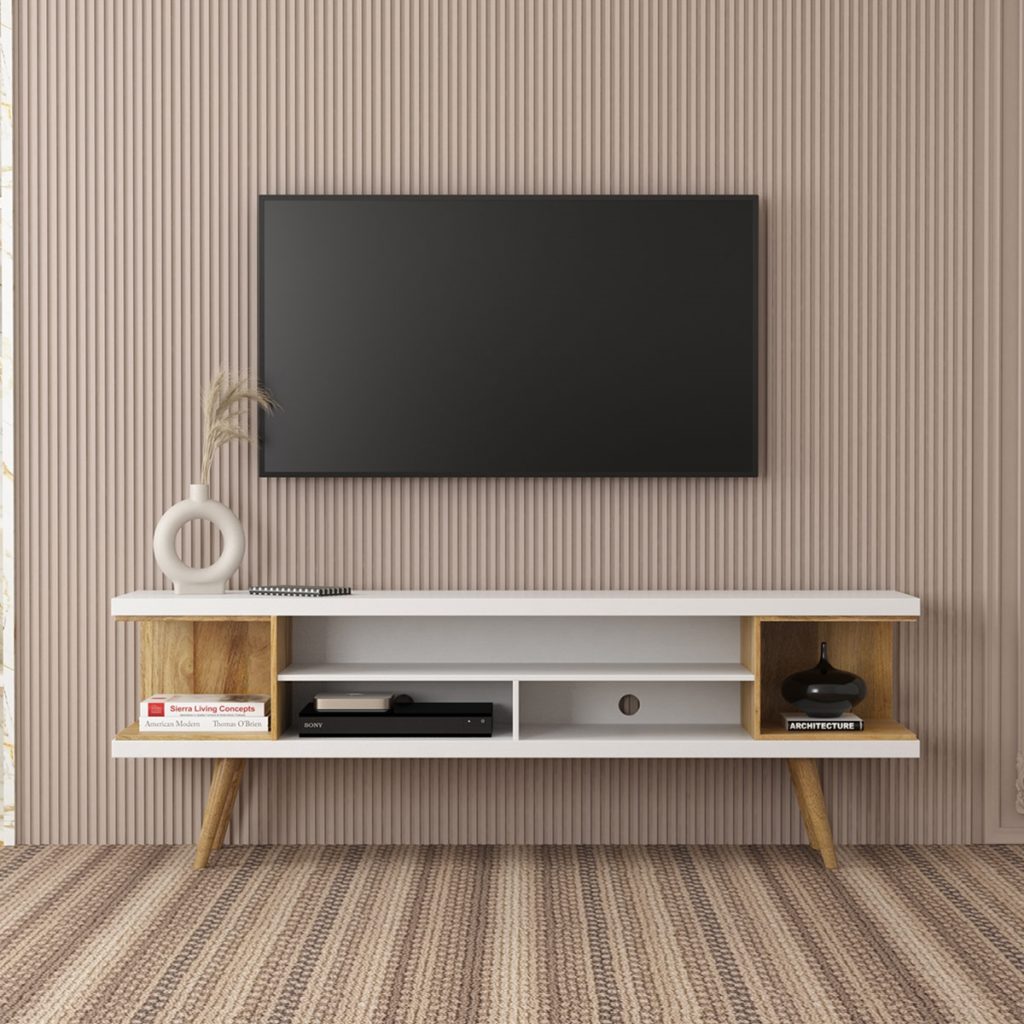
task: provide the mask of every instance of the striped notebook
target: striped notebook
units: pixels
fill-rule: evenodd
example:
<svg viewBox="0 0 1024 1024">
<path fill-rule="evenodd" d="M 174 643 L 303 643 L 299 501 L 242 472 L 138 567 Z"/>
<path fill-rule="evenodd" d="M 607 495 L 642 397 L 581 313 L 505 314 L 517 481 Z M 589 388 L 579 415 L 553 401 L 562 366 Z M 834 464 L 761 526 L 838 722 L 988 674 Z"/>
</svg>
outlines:
<svg viewBox="0 0 1024 1024">
<path fill-rule="evenodd" d="M 279 585 L 256 585 L 248 587 L 250 595 L 267 596 L 291 596 L 310 597 L 347 596 L 351 594 L 351 587 L 345 587 Z"/>
</svg>

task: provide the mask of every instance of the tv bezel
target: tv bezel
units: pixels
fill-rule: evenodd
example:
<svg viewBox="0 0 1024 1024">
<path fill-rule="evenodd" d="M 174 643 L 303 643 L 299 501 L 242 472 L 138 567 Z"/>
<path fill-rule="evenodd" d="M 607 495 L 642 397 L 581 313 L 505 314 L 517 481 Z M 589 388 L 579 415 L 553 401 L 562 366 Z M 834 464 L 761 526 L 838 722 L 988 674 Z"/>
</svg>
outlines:
<svg viewBox="0 0 1024 1024">
<path fill-rule="evenodd" d="M 762 440 L 760 350 L 761 325 L 760 306 L 760 247 L 759 195 L 750 193 L 678 194 L 603 194 L 597 195 L 575 194 L 489 194 L 485 193 L 447 194 L 262 194 L 258 196 L 257 227 L 257 379 L 263 385 L 265 360 L 264 303 L 264 217 L 268 202 L 298 202 L 332 200 L 439 202 L 457 202 L 468 199 L 519 202 L 536 202 L 578 200 L 594 201 L 666 202 L 748 201 L 752 208 L 753 227 L 752 248 L 752 306 L 754 327 L 750 341 L 753 379 L 753 410 L 755 427 L 750 471 L 724 473 L 702 472 L 604 472 L 520 473 L 516 472 L 476 474 L 412 471 L 329 471 L 271 471 L 266 468 L 264 458 L 264 435 L 267 412 L 259 407 L 257 416 L 258 475 L 261 479 L 316 478 L 482 479 L 754 479 L 760 476 L 760 453 Z"/>
</svg>

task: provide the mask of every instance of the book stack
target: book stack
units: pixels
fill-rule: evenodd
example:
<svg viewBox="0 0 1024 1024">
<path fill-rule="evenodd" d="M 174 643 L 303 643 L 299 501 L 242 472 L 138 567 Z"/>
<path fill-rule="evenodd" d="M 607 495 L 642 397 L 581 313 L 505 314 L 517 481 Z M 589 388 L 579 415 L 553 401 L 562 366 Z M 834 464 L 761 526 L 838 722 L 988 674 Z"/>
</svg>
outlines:
<svg viewBox="0 0 1024 1024">
<path fill-rule="evenodd" d="M 265 695 L 192 694 L 159 694 L 140 701 L 139 732 L 162 733 L 268 733 L 270 728 L 270 697 Z"/>
<path fill-rule="evenodd" d="M 850 711 L 833 718 L 814 717 L 798 712 L 782 712 L 781 719 L 787 732 L 858 732 L 864 730 L 864 720 Z"/>
<path fill-rule="evenodd" d="M 254 585 L 249 587 L 249 594 L 257 596 L 289 596 L 312 597 L 337 596 L 351 596 L 351 587 L 311 586 L 285 585 Z"/>
</svg>

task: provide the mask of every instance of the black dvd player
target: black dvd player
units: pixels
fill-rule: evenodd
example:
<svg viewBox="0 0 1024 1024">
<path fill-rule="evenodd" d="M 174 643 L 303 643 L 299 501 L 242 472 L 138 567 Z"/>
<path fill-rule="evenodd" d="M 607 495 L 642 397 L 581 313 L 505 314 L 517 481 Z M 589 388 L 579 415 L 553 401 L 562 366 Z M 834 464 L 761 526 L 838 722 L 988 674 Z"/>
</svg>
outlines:
<svg viewBox="0 0 1024 1024">
<path fill-rule="evenodd" d="M 427 736 L 449 737 L 462 736 L 489 737 L 493 735 L 493 704 L 481 702 L 414 702 L 394 704 L 390 710 L 378 712 L 356 711 L 318 711 L 314 701 L 304 706 L 298 717 L 298 731 L 300 736 L 358 737 Z"/>
</svg>

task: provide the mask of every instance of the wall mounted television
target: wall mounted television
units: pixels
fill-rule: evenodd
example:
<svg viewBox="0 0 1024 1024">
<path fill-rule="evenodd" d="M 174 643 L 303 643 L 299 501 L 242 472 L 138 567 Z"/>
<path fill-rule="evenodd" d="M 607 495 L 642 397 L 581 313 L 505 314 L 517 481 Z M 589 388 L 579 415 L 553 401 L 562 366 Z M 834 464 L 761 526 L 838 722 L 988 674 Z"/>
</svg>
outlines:
<svg viewBox="0 0 1024 1024">
<path fill-rule="evenodd" d="M 261 196 L 259 208 L 259 376 L 281 407 L 260 421 L 260 473 L 269 476 L 755 476 L 758 464 L 757 196 L 547 197 L 346 196 Z"/>
</svg>

